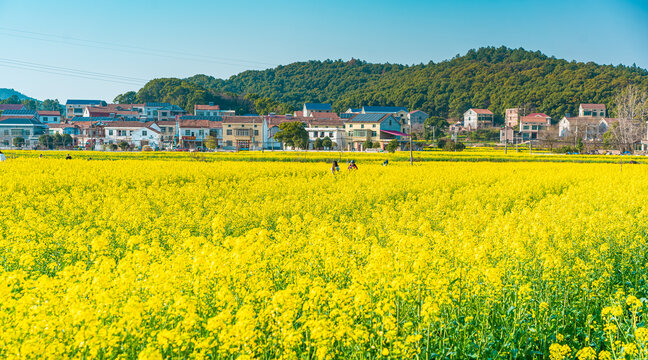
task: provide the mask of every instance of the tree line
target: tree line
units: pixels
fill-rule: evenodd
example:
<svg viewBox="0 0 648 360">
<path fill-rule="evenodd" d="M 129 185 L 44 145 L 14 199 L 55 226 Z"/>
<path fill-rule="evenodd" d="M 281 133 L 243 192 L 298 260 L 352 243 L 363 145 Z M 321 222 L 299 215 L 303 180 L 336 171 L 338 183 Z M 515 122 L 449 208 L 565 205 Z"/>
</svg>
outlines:
<svg viewBox="0 0 648 360">
<path fill-rule="evenodd" d="M 241 113 L 287 113 L 301 108 L 303 102 L 316 102 L 331 103 L 338 113 L 352 107 L 367 105 L 405 106 L 409 109 L 420 109 L 433 116 L 459 119 L 467 108 L 488 108 L 496 114 L 496 122 L 501 124 L 505 108 L 522 107 L 528 112 L 545 112 L 556 121 L 566 113 L 577 114 L 579 103 L 604 103 L 613 114 L 614 98 L 620 89 L 631 83 L 642 89 L 648 89 L 648 71 L 636 66 L 614 65 L 602 65 L 557 59 L 533 50 L 486 47 L 467 51 L 465 55 L 441 62 L 415 65 L 375 64 L 356 59 L 298 62 L 265 70 L 246 71 L 224 80 L 205 75 L 196 75 L 186 79 L 169 78 L 152 80 L 141 89 L 118 96 L 114 101 L 148 102 L 169 102 L 191 111 L 195 104 L 212 102 Z"/>
</svg>

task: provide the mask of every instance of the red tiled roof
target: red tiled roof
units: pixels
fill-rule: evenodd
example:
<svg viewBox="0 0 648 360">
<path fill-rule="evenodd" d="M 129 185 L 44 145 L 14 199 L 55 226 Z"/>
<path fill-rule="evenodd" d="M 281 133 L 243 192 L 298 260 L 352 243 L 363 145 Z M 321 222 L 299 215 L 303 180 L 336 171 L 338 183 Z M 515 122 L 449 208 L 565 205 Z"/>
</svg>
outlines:
<svg viewBox="0 0 648 360">
<path fill-rule="evenodd" d="M 580 104 L 580 106 L 584 109 L 595 109 L 599 110 L 601 109 L 605 110 L 606 108 L 607 107 L 603 104 Z"/>
<path fill-rule="evenodd" d="M 222 128 L 222 122 L 218 121 L 200 120 L 180 120 L 179 123 L 179 127 L 182 128 Z"/>
<path fill-rule="evenodd" d="M 75 124 L 59 123 L 47 123 L 49 124 L 45 124 L 50 128 L 62 128 L 79 127 Z"/>
<path fill-rule="evenodd" d="M 302 117 L 303 115 L 303 111 L 295 111 L 294 114 L 295 117 Z"/>
<path fill-rule="evenodd" d="M 547 119 L 544 117 L 536 116 L 532 116 L 528 115 L 530 116 L 525 116 L 520 118 L 520 122 L 522 123 L 526 122 L 527 123 L 542 123 L 546 124 L 547 123 Z"/>
<path fill-rule="evenodd" d="M 339 116 L 335 113 L 315 112 L 311 112 L 311 117 L 315 118 L 328 119 L 339 119 Z"/>
<path fill-rule="evenodd" d="M 493 115 L 493 114 L 490 110 L 486 109 L 476 109 L 472 108 L 471 110 L 472 110 L 478 114 L 488 114 Z"/>
<path fill-rule="evenodd" d="M 254 123 L 258 124 L 262 124 L 263 122 L 263 118 L 258 116 L 226 116 L 224 117 L 223 118 L 223 123 L 228 123 L 233 124 L 237 123 L 250 124 Z"/>
<path fill-rule="evenodd" d="M 58 111 L 38 111 L 38 114 L 41 116 L 61 116 L 60 112 Z"/>
<path fill-rule="evenodd" d="M 526 116 L 529 117 L 538 117 L 549 118 L 549 116 L 543 113 L 532 113 Z"/>
<path fill-rule="evenodd" d="M 0 104 L 0 111 L 5 110 L 23 110 L 24 108 L 25 107 L 21 104 Z"/>
<path fill-rule="evenodd" d="M 341 127 L 342 127 L 344 123 L 341 119 L 337 118 L 338 119 L 320 119 L 314 118 L 316 119 L 307 119 L 306 122 L 308 127 L 319 126 Z"/>
<path fill-rule="evenodd" d="M 195 105 L 195 107 L 196 110 L 220 110 L 220 106 L 218 105 L 198 105 L 199 104 Z"/>
</svg>

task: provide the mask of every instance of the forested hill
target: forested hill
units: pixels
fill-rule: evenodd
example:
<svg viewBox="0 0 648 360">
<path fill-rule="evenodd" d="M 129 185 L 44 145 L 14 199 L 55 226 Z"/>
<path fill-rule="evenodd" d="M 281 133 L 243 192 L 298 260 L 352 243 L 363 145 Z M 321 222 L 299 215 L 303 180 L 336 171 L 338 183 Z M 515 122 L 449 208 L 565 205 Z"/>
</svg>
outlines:
<svg viewBox="0 0 648 360">
<path fill-rule="evenodd" d="M 304 102 L 319 102 L 332 103 L 335 110 L 341 111 L 362 105 L 395 105 L 424 110 L 432 115 L 458 117 L 469 107 L 488 108 L 500 116 L 507 107 L 525 106 L 532 111 L 544 112 L 557 119 L 567 112 L 576 114 L 579 103 L 603 103 L 612 109 L 614 95 L 624 84 L 633 83 L 648 89 L 648 71 L 634 66 L 613 66 L 562 60 L 547 56 L 538 51 L 534 52 L 518 49 L 488 47 L 479 49 L 443 62 L 409 66 L 388 64 L 373 64 L 358 60 L 345 61 L 336 60 L 300 62 L 261 71 L 246 71 L 225 80 L 203 75 L 197 75 L 181 81 L 185 90 L 176 92 L 172 87 L 161 93 L 146 88 L 162 89 L 168 84 L 159 84 L 161 80 L 179 83 L 177 79 L 159 79 L 153 87 L 150 83 L 138 93 L 137 100 L 174 102 L 191 108 L 195 102 L 209 98 L 217 102 L 223 98 L 220 94 L 247 94 L 254 112 L 298 110 Z M 194 101 L 176 99 L 169 95 L 208 90 Z M 139 97 L 144 90 L 146 97 Z"/>
</svg>

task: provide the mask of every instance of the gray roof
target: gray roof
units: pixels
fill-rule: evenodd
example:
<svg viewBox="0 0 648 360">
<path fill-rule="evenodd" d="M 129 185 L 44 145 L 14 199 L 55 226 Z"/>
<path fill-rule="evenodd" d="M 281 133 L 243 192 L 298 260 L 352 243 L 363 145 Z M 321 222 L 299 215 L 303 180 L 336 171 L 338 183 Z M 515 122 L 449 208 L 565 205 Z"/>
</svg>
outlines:
<svg viewBox="0 0 648 360">
<path fill-rule="evenodd" d="M 2 112 L 2 116 L 6 116 L 27 115 L 31 115 L 36 116 L 38 115 L 37 111 L 33 110 L 5 110 Z"/>
<path fill-rule="evenodd" d="M 148 102 L 144 104 L 146 105 L 144 106 L 149 107 L 158 107 L 162 108 L 171 106 L 171 104 L 169 103 L 151 102 Z"/>
<path fill-rule="evenodd" d="M 129 119 L 139 119 L 135 117 L 74 117 L 68 120 L 69 121 L 71 122 L 80 121 L 120 121 L 126 118 Z"/>
<path fill-rule="evenodd" d="M 353 117 L 349 119 L 348 120 L 348 121 L 357 122 L 379 122 L 385 118 L 387 117 L 391 117 L 391 115 L 390 114 L 380 113 L 371 113 L 367 114 L 357 114 Z"/>
<path fill-rule="evenodd" d="M 0 121 L 0 126 L 5 125 L 13 125 L 34 126 L 47 126 L 34 118 L 29 119 L 27 118 L 9 118 L 4 120 Z"/>
<path fill-rule="evenodd" d="M 305 107 L 307 110 L 314 111 L 332 111 L 332 107 L 331 104 L 313 103 L 305 103 Z"/>
<path fill-rule="evenodd" d="M 408 110 L 404 107 L 381 106 L 380 106 L 363 106 L 363 109 L 365 113 L 394 113 L 400 111 L 406 111 Z"/>
<path fill-rule="evenodd" d="M 66 105 L 97 105 L 106 106 L 106 102 L 102 100 L 86 100 L 68 99 L 66 103 Z"/>
</svg>

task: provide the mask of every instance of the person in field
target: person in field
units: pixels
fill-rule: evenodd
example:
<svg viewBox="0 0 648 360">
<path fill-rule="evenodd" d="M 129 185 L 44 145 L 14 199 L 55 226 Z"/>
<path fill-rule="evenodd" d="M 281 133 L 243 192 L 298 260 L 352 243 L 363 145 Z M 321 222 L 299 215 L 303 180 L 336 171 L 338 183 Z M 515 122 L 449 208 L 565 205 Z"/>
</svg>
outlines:
<svg viewBox="0 0 648 360">
<path fill-rule="evenodd" d="M 331 170 L 334 176 L 335 175 L 337 171 L 339 174 L 339 166 L 337 162 L 337 161 L 334 160 L 332 166 Z"/>
<path fill-rule="evenodd" d="M 383 163 L 382 165 L 385 166 L 387 166 L 389 163 L 387 158 Z"/>
<path fill-rule="evenodd" d="M 0 152 L 0 162 L 6 161 L 6 157 L 2 152 L 1 150 Z"/>
<path fill-rule="evenodd" d="M 354 170 L 358 170 L 358 168 L 354 160 L 351 160 L 351 163 L 350 161 L 348 169 L 349 171 Z"/>
<path fill-rule="evenodd" d="M 67 160 L 71 160 L 72 158 L 69 153 L 68 153 L 65 159 Z"/>
</svg>

